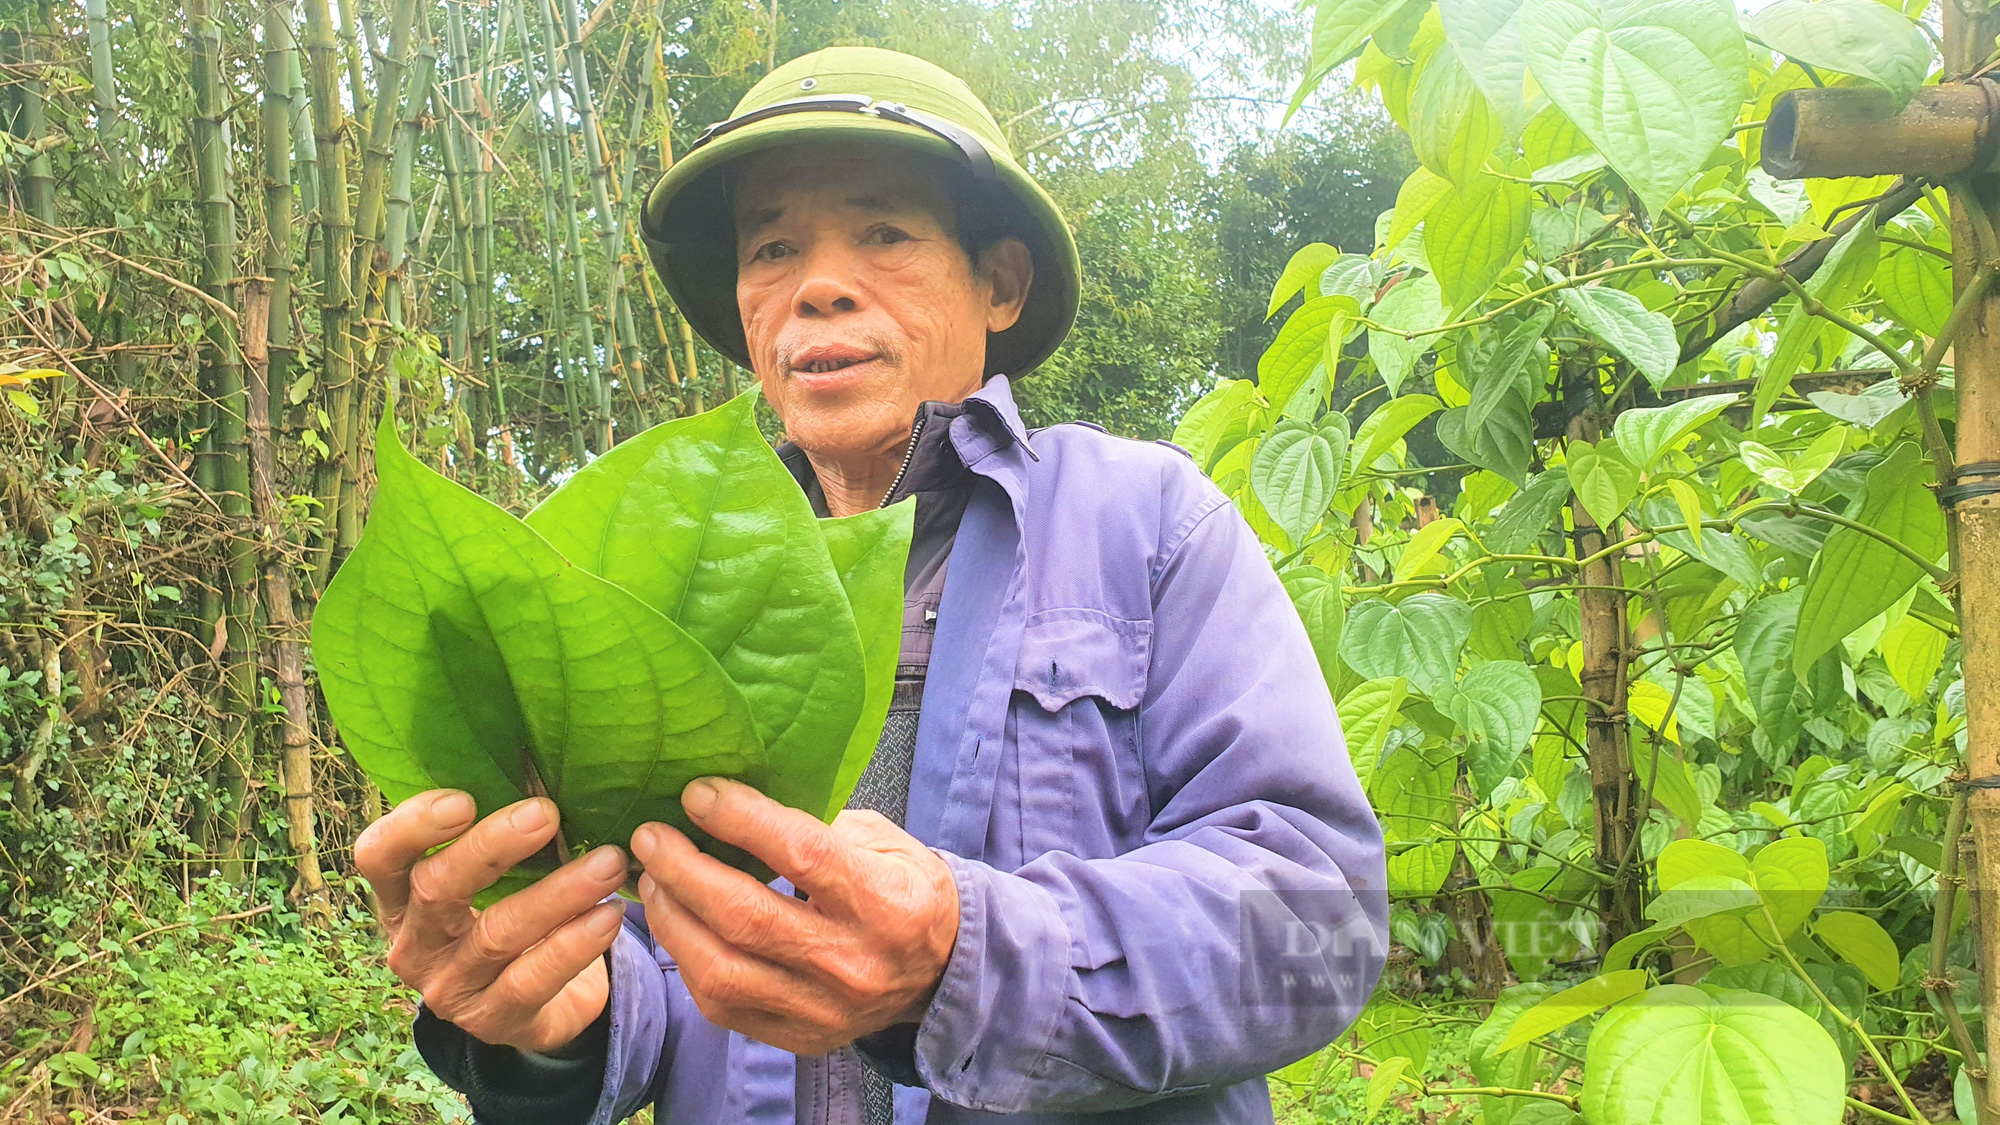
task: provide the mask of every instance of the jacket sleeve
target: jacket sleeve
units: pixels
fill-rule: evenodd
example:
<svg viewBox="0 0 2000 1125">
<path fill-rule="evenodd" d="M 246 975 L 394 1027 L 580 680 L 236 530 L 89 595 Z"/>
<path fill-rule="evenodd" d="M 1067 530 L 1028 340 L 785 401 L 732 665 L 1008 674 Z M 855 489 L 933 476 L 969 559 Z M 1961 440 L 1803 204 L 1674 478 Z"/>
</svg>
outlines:
<svg viewBox="0 0 2000 1125">
<path fill-rule="evenodd" d="M 442 1081 L 466 1096 L 477 1125 L 613 1125 L 626 1119 L 654 1099 L 664 1078 L 672 1021 L 686 1016 L 671 1005 L 658 954 L 636 905 L 628 903 L 626 920 L 607 955 L 611 990 L 603 1013 L 570 1050 L 554 1057 L 486 1044 L 420 1005 L 413 1036 L 420 1053 Z"/>
<path fill-rule="evenodd" d="M 1153 583 L 1154 642 L 1137 726 L 1152 817 L 1142 846 L 1115 857 L 1086 859 L 1054 850 L 1010 873 L 939 850 L 954 872 L 961 905 L 960 932 L 937 992 L 917 1031 L 915 1066 L 933 1095 L 957 1105 L 989 1112 L 1104 1111 L 1256 1078 L 1321 1049 L 1354 1019 L 1375 984 L 1388 945 L 1384 860 L 1381 831 L 1351 768 L 1330 696 L 1296 612 L 1251 531 L 1214 490 L 1178 546 L 1165 546 Z"/>
</svg>

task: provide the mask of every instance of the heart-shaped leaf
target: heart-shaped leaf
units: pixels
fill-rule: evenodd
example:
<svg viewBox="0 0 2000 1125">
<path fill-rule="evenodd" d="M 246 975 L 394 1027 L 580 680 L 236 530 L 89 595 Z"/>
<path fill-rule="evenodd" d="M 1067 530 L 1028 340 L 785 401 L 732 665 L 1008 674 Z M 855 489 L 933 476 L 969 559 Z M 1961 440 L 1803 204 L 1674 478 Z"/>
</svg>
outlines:
<svg viewBox="0 0 2000 1125">
<path fill-rule="evenodd" d="M 1566 452 L 1566 470 L 1571 488 L 1584 509 L 1600 528 L 1615 528 L 1616 522 L 1635 497 L 1638 485 L 1638 474 L 1613 444 L 1604 443 L 1595 446 L 1580 440 L 1570 442 Z"/>
<path fill-rule="evenodd" d="M 1341 657 L 1359 673 L 1371 679 L 1401 676 L 1426 694 L 1451 683 L 1461 652 L 1471 633 L 1472 608 L 1458 599 L 1435 593 L 1418 593 L 1393 604 L 1381 599 L 1369 599 L 1350 607 L 1341 643 Z"/>
<path fill-rule="evenodd" d="M 1656 1125 L 1836 1125 L 1843 1115 L 1846 1066 L 1838 1048 L 1817 1022 L 1793 1006 L 1760 993 L 1731 990 L 1708 991 L 1687 985 L 1662 985 L 1613 1008 L 1595 1025 L 1587 1048 L 1582 1108 L 1586 1120 L 1599 1123 L 1646 1122 Z"/>
<path fill-rule="evenodd" d="M 1657 389 L 1670 378 L 1679 361 L 1679 345 L 1672 321 L 1665 313 L 1647 309 L 1638 297 L 1625 291 L 1597 286 L 1561 290 L 1557 297 L 1578 322 L 1638 368 Z"/>
<path fill-rule="evenodd" d="M 1345 416 L 1336 415 L 1330 424 L 1318 428 L 1296 419 L 1280 419 L 1259 443 L 1251 461 L 1250 480 L 1258 498 L 1270 516 L 1296 544 L 1325 514 L 1339 484 L 1346 448 Z"/>
<path fill-rule="evenodd" d="M 1899 108 L 1918 90 L 1931 70 L 1932 50 L 1912 19 L 1876 0 L 1778 0 L 1757 12 L 1750 20 L 1751 30 L 1768 46 L 1798 62 L 1823 70 L 1863 77 L 1891 91 Z"/>
<path fill-rule="evenodd" d="M 1541 88 L 1652 209 L 1666 205 L 1728 135 L 1743 101 L 1748 58 L 1736 8 L 1727 0 L 1526 0 L 1518 19 L 1526 64 Z"/>
<path fill-rule="evenodd" d="M 404 451 L 386 417 L 377 442 L 377 489 L 368 529 L 321 599 L 313 624 L 313 648 L 322 686 L 349 750 L 393 802 L 437 786 L 465 789 L 483 814 L 530 794 L 528 764 L 561 810 L 564 835 L 576 847 L 626 840 L 639 824 L 655 818 L 692 829 L 678 803 L 680 788 L 697 776 L 719 773 L 763 786 L 769 767 L 748 703 L 704 645 L 641 599 L 570 563 L 524 522 L 423 466 Z"/>
</svg>

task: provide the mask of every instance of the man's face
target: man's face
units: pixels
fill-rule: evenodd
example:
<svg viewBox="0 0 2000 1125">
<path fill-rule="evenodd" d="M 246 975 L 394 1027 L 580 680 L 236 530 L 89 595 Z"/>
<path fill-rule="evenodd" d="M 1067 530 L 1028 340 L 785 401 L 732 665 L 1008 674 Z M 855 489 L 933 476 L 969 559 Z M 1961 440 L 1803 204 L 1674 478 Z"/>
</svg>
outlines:
<svg viewBox="0 0 2000 1125">
<path fill-rule="evenodd" d="M 956 237 L 950 200 L 923 156 L 890 146 L 791 146 L 750 158 L 741 169 L 734 201 L 738 268 L 737 297 L 750 357 L 766 397 L 785 425 L 788 437 L 817 458 L 898 457 L 916 408 L 923 400 L 958 402 L 982 385 L 987 333 L 1011 327 L 1020 313 L 1032 272 L 1028 252 L 1017 239 L 1003 239 L 971 263 Z"/>
</svg>

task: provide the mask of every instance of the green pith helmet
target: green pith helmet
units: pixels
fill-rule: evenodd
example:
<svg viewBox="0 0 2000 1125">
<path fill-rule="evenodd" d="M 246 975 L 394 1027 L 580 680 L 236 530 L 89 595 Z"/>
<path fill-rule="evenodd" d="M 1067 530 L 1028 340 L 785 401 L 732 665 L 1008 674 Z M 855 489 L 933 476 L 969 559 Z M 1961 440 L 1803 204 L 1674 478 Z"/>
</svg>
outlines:
<svg viewBox="0 0 2000 1125">
<path fill-rule="evenodd" d="M 735 295 L 736 267 L 733 225 L 720 169 L 750 154 L 801 141 L 868 142 L 898 145 L 948 158 L 994 188 L 988 196 L 1008 211 L 1005 232 L 1022 240 L 1031 252 L 1035 274 L 1023 313 L 1015 325 L 988 338 L 986 371 L 1020 376 L 1054 352 L 1072 325 L 1080 301 L 1080 264 L 1070 230 L 1054 202 L 1015 161 L 997 122 L 963 81 L 931 63 L 906 54 L 869 47 L 834 47 L 807 54 L 776 68 L 741 98 L 728 121 L 715 125 L 661 178 L 647 197 L 641 228 L 653 265 L 694 330 L 718 352 L 745 367 L 751 367 Z"/>
</svg>

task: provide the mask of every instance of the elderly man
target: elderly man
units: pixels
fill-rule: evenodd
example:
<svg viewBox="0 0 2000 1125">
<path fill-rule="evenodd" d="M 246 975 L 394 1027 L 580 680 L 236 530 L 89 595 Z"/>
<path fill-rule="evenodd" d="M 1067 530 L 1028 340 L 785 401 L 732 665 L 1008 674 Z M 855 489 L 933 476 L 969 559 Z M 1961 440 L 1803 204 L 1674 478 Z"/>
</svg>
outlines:
<svg viewBox="0 0 2000 1125">
<path fill-rule="evenodd" d="M 639 903 L 614 897 L 628 875 L 624 854 L 608 845 L 480 912 L 470 899 L 554 836 L 554 806 L 532 799 L 479 818 L 466 794 L 439 790 L 407 801 L 364 833 L 355 854 L 384 906 L 392 968 L 424 997 L 415 1032 L 425 1058 L 489 1123 L 615 1123 L 653 1102 L 660 1123 L 1270 1122 L 1264 1074 L 1320 1049 L 1351 1021 L 1377 978 L 1386 942 L 1383 848 L 1305 634 L 1261 547 L 1226 498 L 1173 446 L 1117 439 L 1086 423 L 1025 431 L 1008 388 L 1054 351 L 1074 318 L 1080 289 L 1076 251 L 1058 209 L 1011 158 L 998 125 L 964 83 L 924 61 L 882 50 L 836 47 L 797 59 L 768 75 L 659 182 L 643 224 L 657 270 L 706 341 L 755 372 L 789 439 L 780 452 L 823 517 L 917 498 L 895 707 L 852 803 L 830 826 L 729 780 L 698 779 L 680 797 L 696 824 L 762 858 L 782 877 L 767 886 L 703 854 L 673 827 L 649 823 L 632 837 Z"/>
</svg>

